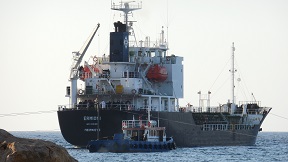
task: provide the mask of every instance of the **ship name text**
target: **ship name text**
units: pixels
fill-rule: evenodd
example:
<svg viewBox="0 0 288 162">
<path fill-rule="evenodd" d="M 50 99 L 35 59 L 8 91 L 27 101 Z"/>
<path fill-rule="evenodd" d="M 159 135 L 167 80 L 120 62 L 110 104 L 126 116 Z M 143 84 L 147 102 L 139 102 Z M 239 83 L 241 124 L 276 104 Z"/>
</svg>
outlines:
<svg viewBox="0 0 288 162">
<path fill-rule="evenodd" d="M 89 120 L 98 120 L 98 117 L 96 116 L 85 116 L 83 117 L 84 121 Z M 101 120 L 101 117 L 99 117 L 99 120 Z"/>
</svg>

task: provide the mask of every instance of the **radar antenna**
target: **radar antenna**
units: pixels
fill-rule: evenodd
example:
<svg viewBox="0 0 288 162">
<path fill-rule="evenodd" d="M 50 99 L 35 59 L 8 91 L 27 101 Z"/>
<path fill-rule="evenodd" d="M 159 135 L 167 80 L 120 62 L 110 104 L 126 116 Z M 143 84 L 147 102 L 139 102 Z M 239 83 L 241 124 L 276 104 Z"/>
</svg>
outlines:
<svg viewBox="0 0 288 162">
<path fill-rule="evenodd" d="M 121 11 L 124 13 L 124 23 L 126 24 L 126 28 L 127 32 L 129 32 L 128 25 L 128 17 L 131 13 L 132 15 L 132 11 L 141 9 L 142 7 L 142 1 L 139 5 L 139 3 L 136 5 L 130 5 L 130 3 L 136 2 L 134 1 L 127 1 L 125 2 L 121 1 L 119 5 L 117 5 L 113 2 L 111 5 L 111 8 L 112 10 Z M 132 24 L 131 25 L 132 27 Z"/>
</svg>

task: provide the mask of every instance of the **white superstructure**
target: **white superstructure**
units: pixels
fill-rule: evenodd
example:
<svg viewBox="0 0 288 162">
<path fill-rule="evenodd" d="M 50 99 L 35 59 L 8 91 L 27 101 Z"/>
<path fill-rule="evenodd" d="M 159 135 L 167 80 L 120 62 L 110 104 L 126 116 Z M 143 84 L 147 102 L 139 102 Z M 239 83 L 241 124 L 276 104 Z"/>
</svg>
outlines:
<svg viewBox="0 0 288 162">
<path fill-rule="evenodd" d="M 179 103 L 178 99 L 183 97 L 183 57 L 173 55 L 167 56 L 168 47 L 164 35 L 164 31 L 162 27 L 160 39 L 155 42 L 150 41 L 150 37 L 145 37 L 144 40 L 137 41 L 130 41 L 129 37 L 134 37 L 133 33 L 132 22 L 127 19 L 132 11 L 141 9 L 141 5 L 130 5 L 130 2 L 122 2 L 118 5 L 112 4 L 111 9 L 124 12 L 124 24 L 118 21 L 114 23 L 115 31 L 110 33 L 110 55 L 106 56 L 94 56 L 92 65 L 86 62 L 81 66 L 78 58 L 71 69 L 71 88 L 67 87 L 67 97 L 70 97 L 70 106 L 79 109 L 89 107 L 89 103 L 105 102 L 105 107 L 109 108 L 117 107 L 121 109 L 147 109 L 163 111 L 177 111 L 179 107 Z M 75 55 L 82 58 L 81 52 L 77 52 Z M 71 89 L 71 94 L 69 93 L 69 89 Z M 90 39 L 94 37 L 89 37 Z M 78 86 L 80 84 L 83 86 Z"/>
</svg>

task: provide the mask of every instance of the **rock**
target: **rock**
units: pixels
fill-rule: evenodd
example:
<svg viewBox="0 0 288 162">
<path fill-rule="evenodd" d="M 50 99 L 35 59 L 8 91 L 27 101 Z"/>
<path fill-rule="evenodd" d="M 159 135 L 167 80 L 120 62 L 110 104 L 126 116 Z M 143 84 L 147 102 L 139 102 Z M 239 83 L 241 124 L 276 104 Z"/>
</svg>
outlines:
<svg viewBox="0 0 288 162">
<path fill-rule="evenodd" d="M 55 144 L 55 143 L 38 139 L 31 139 L 19 138 L 12 135 L 6 131 L 2 129 L 0 129 L 0 162 L 77 162 L 77 160 L 70 156 L 66 149 L 63 147 Z"/>
</svg>

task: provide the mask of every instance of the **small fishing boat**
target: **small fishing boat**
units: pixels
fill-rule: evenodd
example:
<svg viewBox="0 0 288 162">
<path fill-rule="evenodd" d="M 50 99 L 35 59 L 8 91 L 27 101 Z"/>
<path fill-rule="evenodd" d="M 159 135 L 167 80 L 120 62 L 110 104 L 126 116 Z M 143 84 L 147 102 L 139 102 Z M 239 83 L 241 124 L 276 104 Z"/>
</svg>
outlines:
<svg viewBox="0 0 288 162">
<path fill-rule="evenodd" d="M 122 120 L 122 127 L 123 133 L 114 134 L 114 137 L 110 139 L 109 138 L 97 140 L 92 140 L 88 143 L 87 148 L 91 152 L 113 152 L 117 153 L 132 152 L 162 152 L 171 150 L 176 149 L 176 144 L 171 136 L 166 138 L 165 127 L 161 127 L 157 126 L 157 122 L 153 120 L 136 120 Z"/>
</svg>

